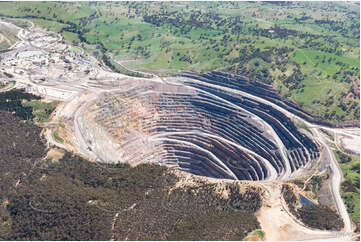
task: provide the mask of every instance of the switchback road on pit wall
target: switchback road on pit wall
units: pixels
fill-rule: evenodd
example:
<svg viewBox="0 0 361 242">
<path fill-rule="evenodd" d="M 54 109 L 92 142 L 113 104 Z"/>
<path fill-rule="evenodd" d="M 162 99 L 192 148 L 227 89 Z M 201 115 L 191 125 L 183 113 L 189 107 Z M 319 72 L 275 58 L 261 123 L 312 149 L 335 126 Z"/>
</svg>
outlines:
<svg viewBox="0 0 361 242">
<path fill-rule="evenodd" d="M 297 119 L 306 124 L 309 128 L 313 130 L 315 135 L 322 145 L 326 148 L 328 155 L 330 159 L 330 167 L 332 171 L 332 180 L 331 178 L 332 187 L 331 191 L 335 201 L 337 209 L 345 224 L 343 236 L 339 239 L 344 238 L 342 239 L 351 240 L 353 231 L 351 220 L 346 207 L 342 199 L 340 192 L 340 186 L 342 181 L 343 175 L 338 163 L 334 156 L 333 152 L 331 150 L 328 145 L 324 140 L 324 138 L 320 132 L 320 128 L 335 132 L 343 132 L 342 129 L 336 128 L 331 128 L 319 125 L 312 124 L 305 120 L 299 117 L 274 103 L 257 96 L 241 91 L 232 89 L 231 88 L 223 87 L 213 84 L 206 83 L 201 81 L 196 81 L 203 84 L 216 88 L 225 90 L 229 92 L 233 92 L 253 99 L 263 103 L 269 105 L 285 114 L 288 117 L 292 119 Z"/>
<path fill-rule="evenodd" d="M 342 180 L 343 175 L 338 163 L 329 147 L 324 138 L 320 132 L 320 128 L 338 133 L 347 133 L 347 129 L 332 128 L 326 127 L 319 125 L 312 124 L 301 118 L 291 113 L 290 112 L 274 103 L 271 102 L 260 97 L 255 96 L 245 92 L 215 85 L 207 83 L 207 85 L 215 88 L 227 90 L 229 92 L 235 92 L 244 96 L 249 97 L 262 103 L 267 104 L 280 111 L 288 117 L 293 119 L 297 119 L 301 121 L 307 125 L 313 132 L 317 139 L 326 149 L 330 159 L 330 167 L 332 171 L 331 176 L 332 189 L 331 190 L 335 200 L 337 208 L 344 222 L 345 226 L 344 230 L 341 237 L 337 236 L 338 239 L 350 240 L 352 236 L 352 224 L 345 205 L 341 197 L 340 192 L 340 184 Z M 27 40 L 23 35 L 23 29 L 19 28 L 21 32 L 19 32 L 20 42 L 23 43 L 27 42 Z M 167 78 L 161 78 L 161 82 L 168 82 Z M 176 81 L 182 86 L 182 80 Z M 159 77 L 154 78 L 159 82 Z M 28 83 L 25 79 L 23 83 Z M 169 78 L 170 80 L 174 80 L 174 78 Z M 98 89 L 99 93 L 101 91 Z M 50 140 L 51 142 L 55 140 Z M 148 81 L 152 81 L 151 79 Z M 37 85 L 41 86 L 40 84 Z M 78 115 L 79 113 L 75 114 Z"/>
</svg>

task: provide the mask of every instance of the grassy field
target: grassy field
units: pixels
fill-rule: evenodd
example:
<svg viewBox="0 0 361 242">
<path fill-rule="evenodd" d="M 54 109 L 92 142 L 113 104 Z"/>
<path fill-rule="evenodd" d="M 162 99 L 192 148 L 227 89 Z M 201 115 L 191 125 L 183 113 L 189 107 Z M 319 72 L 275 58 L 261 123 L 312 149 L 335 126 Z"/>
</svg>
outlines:
<svg viewBox="0 0 361 242">
<path fill-rule="evenodd" d="M 284 96 L 289 98 L 317 116 L 334 122 L 359 119 L 360 49 L 359 41 L 360 13 L 359 7 L 355 3 L 321 2 L 264 3 L 260 2 L 179 2 L 175 3 L 155 2 L 44 2 L 1 2 L 0 14 L 15 17 L 30 18 L 34 23 L 62 33 L 68 42 L 85 47 L 92 54 L 95 49 L 86 47 L 95 45 L 97 51 L 119 60 L 137 59 L 137 61 L 123 62 L 130 68 L 142 71 L 164 74 L 173 74 L 185 71 L 205 72 L 215 70 L 230 69 L 273 85 Z"/>
<path fill-rule="evenodd" d="M 5 40 L 4 40 L 0 42 L 0 50 L 5 50 L 9 48 L 10 47 L 9 43 Z"/>
<path fill-rule="evenodd" d="M 60 137 L 59 137 L 58 133 L 58 129 L 56 129 L 53 134 L 54 139 L 58 142 L 60 143 L 64 143 L 64 140 Z"/>
<path fill-rule="evenodd" d="M 63 28 L 68 26 L 65 24 L 58 23 L 54 21 L 50 21 L 42 19 L 38 19 L 34 18 L 35 19 L 31 19 L 31 20 L 34 24 L 55 32 L 58 32 Z"/>
<path fill-rule="evenodd" d="M 345 180 L 341 186 L 341 190 L 342 196 L 346 204 L 351 217 L 352 221 L 359 225 L 360 221 L 360 157 L 352 155 L 346 155 L 340 152 L 335 152 L 335 155 L 340 164 L 340 166 L 343 172 Z"/>
<path fill-rule="evenodd" d="M 45 122 L 49 120 L 50 115 L 59 103 L 58 101 L 55 101 L 48 103 L 37 100 L 33 100 L 29 101 L 23 101 L 23 106 L 28 107 L 32 107 L 33 111 L 34 114 L 36 118 L 35 120 L 38 122 Z"/>
<path fill-rule="evenodd" d="M 254 232 L 248 236 L 243 240 L 247 241 L 251 241 L 258 240 L 262 241 L 266 238 L 264 238 L 265 236 L 265 232 L 262 231 L 262 230 L 258 230 Z"/>
<path fill-rule="evenodd" d="M 0 38 L 1 42 L 0 43 L 0 47 L 1 49 L 5 49 L 9 47 L 18 41 L 17 35 L 17 31 L 7 27 L 8 26 L 0 25 L 0 33 L 1 37 Z"/>
</svg>

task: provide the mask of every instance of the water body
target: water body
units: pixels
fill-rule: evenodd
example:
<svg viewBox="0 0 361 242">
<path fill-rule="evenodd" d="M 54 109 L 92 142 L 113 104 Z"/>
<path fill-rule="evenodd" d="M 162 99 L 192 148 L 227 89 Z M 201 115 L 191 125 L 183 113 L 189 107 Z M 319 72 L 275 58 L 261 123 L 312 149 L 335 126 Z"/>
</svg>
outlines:
<svg viewBox="0 0 361 242">
<path fill-rule="evenodd" d="M 313 206 L 316 205 L 305 197 L 300 194 L 299 193 L 299 198 L 302 205 L 309 206 Z"/>
</svg>

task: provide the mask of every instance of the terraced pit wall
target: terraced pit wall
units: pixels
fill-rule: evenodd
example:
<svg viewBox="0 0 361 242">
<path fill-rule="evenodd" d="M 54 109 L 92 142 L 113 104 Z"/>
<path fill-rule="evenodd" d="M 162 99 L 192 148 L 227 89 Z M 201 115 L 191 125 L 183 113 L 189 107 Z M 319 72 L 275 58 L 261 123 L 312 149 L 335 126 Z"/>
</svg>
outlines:
<svg viewBox="0 0 361 242">
<path fill-rule="evenodd" d="M 120 159 L 112 162 L 140 163 L 147 162 L 158 163 L 183 170 L 201 176 L 241 180 L 260 180 L 286 178 L 293 172 L 319 157 L 318 147 L 309 137 L 299 132 L 291 120 L 282 113 L 274 108 L 233 91 L 237 91 L 236 86 L 223 75 L 219 73 L 213 74 L 212 79 L 208 79 L 206 75 L 201 77 L 184 78 L 174 83 L 162 83 L 137 81 L 132 81 L 132 85 L 127 91 L 108 93 L 99 98 L 95 106 L 89 106 L 88 110 L 93 116 L 88 120 L 93 120 L 98 126 L 102 126 L 119 146 L 117 150 Z M 221 88 L 214 88 L 215 83 Z M 245 81 L 237 81 L 243 85 Z M 294 107 L 297 112 L 302 111 Z M 258 92 L 263 90 L 261 86 Z M 96 144 L 90 148 L 96 148 Z"/>
<path fill-rule="evenodd" d="M 319 117 L 312 116 L 312 114 L 305 110 L 295 103 L 283 97 L 270 85 L 265 84 L 254 80 L 250 80 L 245 76 L 233 74 L 229 72 L 218 72 L 216 71 L 200 75 L 196 73 L 189 72 L 179 75 L 185 77 L 202 80 L 206 80 L 210 83 L 227 87 L 246 92 L 256 96 L 260 97 L 278 105 L 283 108 L 309 122 L 315 124 L 335 128 L 360 127 L 360 120 L 345 121 L 337 123 L 331 123 L 327 120 L 323 120 Z"/>
</svg>

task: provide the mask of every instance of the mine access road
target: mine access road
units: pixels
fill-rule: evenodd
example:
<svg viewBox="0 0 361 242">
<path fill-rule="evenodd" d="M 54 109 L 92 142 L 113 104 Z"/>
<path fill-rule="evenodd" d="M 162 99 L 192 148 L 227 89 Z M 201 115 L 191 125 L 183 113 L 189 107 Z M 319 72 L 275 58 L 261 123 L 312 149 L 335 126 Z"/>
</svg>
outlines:
<svg viewBox="0 0 361 242">
<path fill-rule="evenodd" d="M 42 96 L 46 100 L 58 100 L 62 102 L 56 110 L 45 133 L 49 143 L 78 153 L 94 161 L 107 162 L 127 162 L 136 164 L 144 162 L 154 162 L 198 175 L 222 179 L 265 181 L 280 181 L 287 180 L 301 170 L 319 161 L 320 149 L 326 149 L 330 161 L 332 193 L 338 210 L 346 226 L 341 234 L 319 233 L 320 237 L 350 240 L 353 231 L 350 219 L 340 194 L 340 184 L 343 178 L 341 170 L 320 128 L 359 140 L 360 128 L 346 129 L 332 128 L 310 123 L 307 114 L 292 104 L 279 98 L 269 86 L 261 83 L 252 83 L 240 77 L 218 72 L 196 75 L 185 73 L 178 76 L 163 78 L 153 75 L 149 79 L 132 77 L 113 72 L 84 51 L 74 52 L 72 46 L 63 42 L 62 36 L 34 26 L 28 29 L 23 29 L 8 23 L 8 25 L 19 31 L 18 36 L 20 40 L 8 51 L 1 54 L 0 69 L 12 74 L 16 83 L 13 88 L 24 88 L 29 92 Z M 304 123 L 312 131 L 312 135 L 300 132 L 294 125 L 294 119 Z M 61 132 L 64 142 L 60 143 L 54 139 L 54 132 Z M 304 228 L 313 235 L 319 232 Z"/>
</svg>

